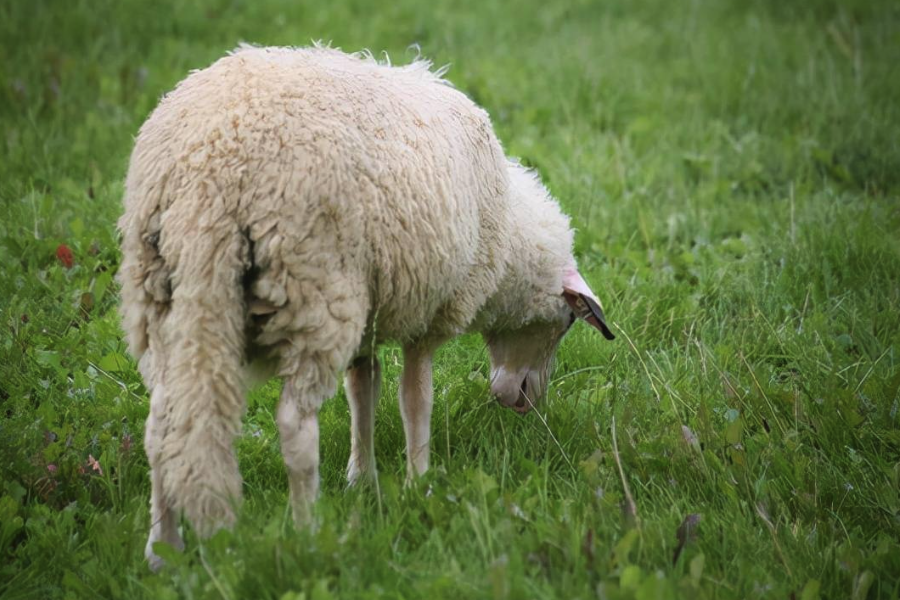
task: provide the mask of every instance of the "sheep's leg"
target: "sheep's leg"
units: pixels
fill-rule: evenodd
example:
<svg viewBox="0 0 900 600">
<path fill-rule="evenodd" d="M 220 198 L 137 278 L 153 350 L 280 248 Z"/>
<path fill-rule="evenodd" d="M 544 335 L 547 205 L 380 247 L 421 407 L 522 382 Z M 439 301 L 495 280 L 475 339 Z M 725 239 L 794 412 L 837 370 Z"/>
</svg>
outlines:
<svg viewBox="0 0 900 600">
<path fill-rule="evenodd" d="M 433 394 L 432 383 L 432 362 L 433 348 L 418 346 L 408 346 L 403 348 L 404 356 L 404 364 L 400 384 L 400 409 L 405 431 L 407 454 L 407 481 L 426 472 L 429 466 L 430 420 L 432 411 Z"/>
<path fill-rule="evenodd" d="M 158 542 L 164 542 L 181 552 L 184 548 L 184 543 L 178 531 L 177 518 L 176 512 L 166 503 L 160 491 L 162 486 L 161 475 L 158 470 L 152 469 L 151 474 L 151 523 L 150 534 L 145 549 L 145 556 L 151 569 L 155 572 L 160 570 L 164 565 L 164 561 L 153 550 L 153 545 Z"/>
<path fill-rule="evenodd" d="M 347 471 L 347 480 L 352 486 L 362 477 L 374 478 L 376 474 L 376 467 L 374 451 L 374 417 L 380 393 L 381 369 L 377 356 L 361 356 L 355 360 L 347 370 L 345 376 L 345 388 L 351 415 L 351 451 Z"/>
<path fill-rule="evenodd" d="M 162 478 L 160 470 L 157 466 L 159 458 L 159 448 L 164 431 L 164 425 L 161 418 L 164 411 L 162 386 L 158 385 L 151 394 L 150 413 L 146 424 L 144 444 L 151 470 L 151 499 L 150 503 L 151 521 L 150 534 L 145 549 L 145 556 L 152 570 L 157 571 L 164 565 L 163 560 L 153 552 L 153 544 L 159 542 L 167 543 L 180 551 L 184 549 L 184 543 L 178 531 L 176 511 L 166 501 L 162 489 Z"/>
<path fill-rule="evenodd" d="M 291 505 L 295 526 L 312 525 L 312 507 L 318 493 L 319 483 L 319 432 L 317 412 L 323 398 L 314 396 L 296 380 L 290 379 L 285 381 L 277 411 L 277 420 L 281 441 L 282 452 L 288 474 Z"/>
<path fill-rule="evenodd" d="M 354 276 L 346 267 L 340 253 L 323 250 L 341 247 L 340 236 L 331 230 L 335 222 L 331 215 L 316 226 L 316 251 L 305 254 L 289 254 L 290 271 L 279 278 L 287 280 L 288 302 L 272 317 L 259 339 L 264 343 L 280 340 L 279 372 L 285 381 L 277 412 L 282 451 L 288 475 L 294 521 L 297 526 L 314 525 L 312 510 L 319 488 L 319 439 L 318 410 L 322 403 L 336 392 L 339 374 L 345 371 L 360 345 L 369 312 L 366 279 Z M 285 248 L 303 248 L 305 238 L 285 244 Z"/>
</svg>

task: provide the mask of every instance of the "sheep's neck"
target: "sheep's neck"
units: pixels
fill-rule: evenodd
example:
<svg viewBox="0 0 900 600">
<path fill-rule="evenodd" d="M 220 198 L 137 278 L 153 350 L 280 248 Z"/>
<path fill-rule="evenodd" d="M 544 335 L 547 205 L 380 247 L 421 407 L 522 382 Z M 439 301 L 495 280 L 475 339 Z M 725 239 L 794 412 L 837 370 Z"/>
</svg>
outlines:
<svg viewBox="0 0 900 600">
<path fill-rule="evenodd" d="M 508 233 L 505 265 L 496 290 L 487 300 L 474 325 L 476 329 L 483 331 L 487 329 L 512 329 L 537 320 L 550 320 L 558 309 L 556 298 L 561 292 L 562 273 L 573 261 L 571 251 L 571 235 L 566 217 L 559 213 L 557 218 L 549 218 L 545 214 L 541 220 L 542 227 L 534 227 L 535 223 L 529 219 L 525 224 L 531 227 L 517 227 Z"/>
</svg>

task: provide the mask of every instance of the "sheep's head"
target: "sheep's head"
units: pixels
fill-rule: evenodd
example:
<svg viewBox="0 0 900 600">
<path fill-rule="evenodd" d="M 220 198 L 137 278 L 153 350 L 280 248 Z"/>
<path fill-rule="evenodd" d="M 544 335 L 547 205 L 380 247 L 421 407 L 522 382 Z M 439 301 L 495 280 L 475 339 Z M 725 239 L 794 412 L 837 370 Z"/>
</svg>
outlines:
<svg viewBox="0 0 900 600">
<path fill-rule="evenodd" d="M 563 280 L 562 302 L 559 303 L 559 309 L 552 319 L 532 322 L 518 329 L 488 334 L 487 339 L 491 362 L 491 394 L 504 406 L 525 414 L 538 403 L 546 392 L 551 367 L 558 345 L 577 318 L 581 318 L 597 329 L 608 339 L 613 340 L 614 336 L 607 326 L 599 301 L 575 269 L 566 270 Z"/>
</svg>

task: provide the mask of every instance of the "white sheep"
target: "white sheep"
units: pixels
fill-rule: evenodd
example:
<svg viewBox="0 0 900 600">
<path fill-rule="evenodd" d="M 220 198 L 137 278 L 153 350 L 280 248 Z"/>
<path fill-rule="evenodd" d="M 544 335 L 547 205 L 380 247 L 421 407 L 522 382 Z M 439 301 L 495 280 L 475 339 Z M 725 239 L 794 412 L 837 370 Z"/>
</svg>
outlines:
<svg viewBox="0 0 900 600">
<path fill-rule="evenodd" d="M 370 57 L 317 46 L 303 49 L 242 47 L 207 68 L 192 73 L 164 98 L 140 130 L 130 161 L 120 228 L 122 235 L 122 314 L 129 345 L 152 396 L 144 441 L 151 469 L 151 531 L 145 554 L 155 568 L 162 564 L 151 548 L 159 540 L 183 548 L 176 524 L 182 510 L 201 536 L 232 523 L 242 487 L 234 447 L 245 408 L 246 373 L 256 367 L 285 379 L 276 414 L 296 524 L 305 522 L 318 489 L 318 409 L 336 390 L 339 373 L 344 372 L 352 426 L 348 481 L 374 475 L 373 420 L 381 382 L 376 349 L 386 339 L 402 343 L 404 360 L 399 399 L 406 436 L 408 475 L 422 474 L 428 468 L 432 385 L 432 354 L 441 343 L 468 330 L 482 332 L 491 352 L 491 392 L 503 404 L 524 413 L 546 390 L 548 368 L 558 344 L 577 314 L 612 339 L 598 302 L 576 270 L 569 222 L 534 174 L 504 156 L 487 114 L 420 60 L 399 68 L 379 63 Z"/>
</svg>

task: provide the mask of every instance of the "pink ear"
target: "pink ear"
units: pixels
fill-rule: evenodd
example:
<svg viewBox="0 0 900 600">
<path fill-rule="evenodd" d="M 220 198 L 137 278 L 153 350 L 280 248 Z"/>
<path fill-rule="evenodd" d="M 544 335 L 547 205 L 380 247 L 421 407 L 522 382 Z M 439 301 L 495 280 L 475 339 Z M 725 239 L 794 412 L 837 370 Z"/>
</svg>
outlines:
<svg viewBox="0 0 900 600">
<path fill-rule="evenodd" d="M 601 304 L 575 267 L 569 267 L 564 270 L 563 283 L 564 291 L 580 294 L 590 297 L 598 304 Z"/>
<path fill-rule="evenodd" d="M 590 289 L 582 277 L 574 267 L 570 267 L 565 270 L 563 278 L 563 295 L 567 302 L 574 312 L 576 316 L 583 319 L 602 333 L 606 339 L 611 340 L 615 339 L 614 335 L 606 324 L 605 319 L 600 301 Z"/>
</svg>

